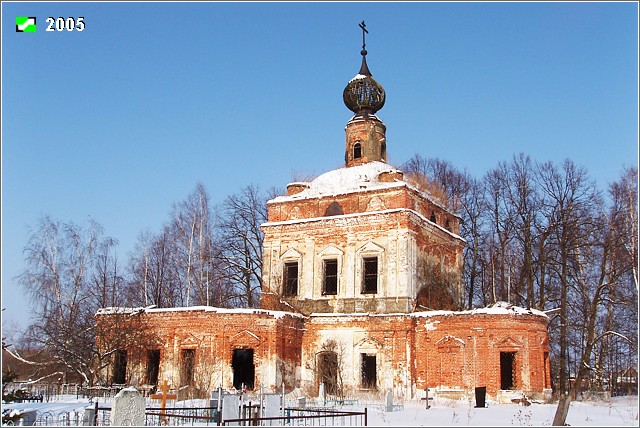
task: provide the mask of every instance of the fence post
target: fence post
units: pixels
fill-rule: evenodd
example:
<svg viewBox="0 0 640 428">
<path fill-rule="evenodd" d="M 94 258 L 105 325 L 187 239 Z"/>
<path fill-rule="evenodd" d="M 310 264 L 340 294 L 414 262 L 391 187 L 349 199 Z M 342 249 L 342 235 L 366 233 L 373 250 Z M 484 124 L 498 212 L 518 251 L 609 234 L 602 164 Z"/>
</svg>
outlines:
<svg viewBox="0 0 640 428">
<path fill-rule="evenodd" d="M 364 426 L 368 426 L 368 416 L 367 409 L 365 406 L 364 411 Z"/>
<path fill-rule="evenodd" d="M 95 404 L 95 408 L 94 417 L 93 426 L 97 426 L 98 424 L 98 401 L 96 400 Z"/>
</svg>

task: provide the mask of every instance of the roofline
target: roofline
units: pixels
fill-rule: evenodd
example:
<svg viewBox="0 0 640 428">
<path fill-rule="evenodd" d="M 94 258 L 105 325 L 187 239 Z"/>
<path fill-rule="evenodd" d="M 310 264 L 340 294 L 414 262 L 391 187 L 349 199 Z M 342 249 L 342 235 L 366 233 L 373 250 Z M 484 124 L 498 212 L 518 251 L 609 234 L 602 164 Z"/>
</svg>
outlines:
<svg viewBox="0 0 640 428">
<path fill-rule="evenodd" d="M 386 214 L 400 212 L 407 212 L 416 216 L 425 222 L 435 227 L 441 231 L 462 242 L 466 243 L 467 241 L 462 237 L 431 221 L 417 211 L 407 208 L 394 208 L 385 210 L 375 211 L 329 216 L 315 217 L 303 219 L 288 220 L 273 222 L 266 222 L 260 225 L 262 227 L 269 227 L 287 225 L 305 223 L 317 222 L 335 219 L 340 219 L 374 215 Z"/>
</svg>

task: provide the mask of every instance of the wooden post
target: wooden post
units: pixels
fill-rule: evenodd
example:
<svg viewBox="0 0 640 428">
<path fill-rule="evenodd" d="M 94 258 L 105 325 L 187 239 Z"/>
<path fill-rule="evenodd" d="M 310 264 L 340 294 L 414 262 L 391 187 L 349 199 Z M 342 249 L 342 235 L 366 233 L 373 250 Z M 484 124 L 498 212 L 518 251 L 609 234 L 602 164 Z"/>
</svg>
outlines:
<svg viewBox="0 0 640 428">
<path fill-rule="evenodd" d="M 166 403 L 167 399 L 173 400 L 177 399 L 177 394 L 168 394 L 170 387 L 166 379 L 162 382 L 161 389 L 162 393 L 160 394 L 157 393 L 150 396 L 151 399 L 157 399 L 161 400 L 161 408 L 160 412 L 161 418 L 161 422 L 166 425 L 166 420 L 165 413 Z"/>
</svg>

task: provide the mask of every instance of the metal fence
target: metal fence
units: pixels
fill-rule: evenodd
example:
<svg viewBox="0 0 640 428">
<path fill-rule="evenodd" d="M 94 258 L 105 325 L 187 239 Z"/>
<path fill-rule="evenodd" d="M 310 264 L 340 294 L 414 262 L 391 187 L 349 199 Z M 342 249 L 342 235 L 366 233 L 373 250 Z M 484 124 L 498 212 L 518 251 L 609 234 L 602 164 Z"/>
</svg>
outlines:
<svg viewBox="0 0 640 428">
<path fill-rule="evenodd" d="M 270 417 L 250 417 L 224 420 L 219 423 L 225 426 L 367 426 L 368 422 L 368 418 L 367 407 L 362 412 L 354 411 L 347 411 L 332 409 L 292 408 L 284 408 L 284 416 Z"/>
</svg>

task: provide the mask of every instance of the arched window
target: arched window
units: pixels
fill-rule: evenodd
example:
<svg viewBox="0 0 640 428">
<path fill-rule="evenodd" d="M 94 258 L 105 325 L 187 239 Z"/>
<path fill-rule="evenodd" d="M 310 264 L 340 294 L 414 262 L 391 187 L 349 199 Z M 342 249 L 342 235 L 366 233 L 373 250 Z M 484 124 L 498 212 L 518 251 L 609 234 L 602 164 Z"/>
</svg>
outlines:
<svg viewBox="0 0 640 428">
<path fill-rule="evenodd" d="M 360 142 L 356 142 L 353 147 L 353 159 L 358 159 L 362 157 L 362 146 Z"/>
<path fill-rule="evenodd" d="M 334 201 L 327 208 L 325 212 L 325 216 L 343 215 L 344 213 L 342 208 L 338 202 Z"/>
<path fill-rule="evenodd" d="M 436 217 L 434 212 L 432 212 L 429 220 L 432 222 L 437 224 Z"/>
</svg>

